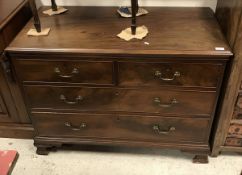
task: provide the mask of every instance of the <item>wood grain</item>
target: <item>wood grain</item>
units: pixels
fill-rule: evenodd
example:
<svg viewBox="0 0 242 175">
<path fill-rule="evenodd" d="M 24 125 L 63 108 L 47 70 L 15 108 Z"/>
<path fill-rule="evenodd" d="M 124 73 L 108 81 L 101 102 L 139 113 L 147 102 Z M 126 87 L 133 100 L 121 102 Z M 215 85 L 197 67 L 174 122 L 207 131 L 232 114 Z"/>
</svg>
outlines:
<svg viewBox="0 0 242 175">
<path fill-rule="evenodd" d="M 174 62 L 162 63 L 151 63 L 123 62 L 119 63 L 119 84 L 122 86 L 160 86 L 169 85 L 187 87 L 211 87 L 216 88 L 219 82 L 219 77 L 224 69 L 224 65 L 220 64 L 200 64 L 195 61 L 190 63 L 178 63 Z M 180 75 L 176 77 L 174 74 L 178 72 Z M 156 75 L 157 70 L 161 75 Z"/>
<path fill-rule="evenodd" d="M 22 124 L 14 123 L 1 123 L 0 126 L 0 136 L 3 137 L 7 138 L 28 139 L 33 139 L 34 137 L 34 129 L 32 125 L 33 124 L 26 124 L 20 123 Z"/>
<path fill-rule="evenodd" d="M 22 7 L 26 4 L 26 1 L 24 0 L 12 0 L 14 1 L 1 0 L 0 3 L 0 28 L 4 27 L 4 26 L 9 19 L 11 20 L 11 16 L 14 16 L 19 10 Z"/>
<path fill-rule="evenodd" d="M 45 37 L 27 37 L 26 33 L 33 23 L 28 23 L 8 48 L 7 55 L 13 65 L 17 83 L 21 88 L 28 110 L 37 132 L 34 139 L 38 154 L 46 154 L 49 148 L 66 144 L 77 144 L 88 143 L 93 144 L 126 145 L 130 146 L 135 145 L 178 148 L 184 151 L 194 151 L 207 154 L 209 150 L 209 141 L 211 128 L 222 82 L 224 78 L 224 71 L 232 53 L 220 29 L 212 11 L 208 8 L 149 8 L 150 14 L 139 18 L 139 24 L 146 24 L 151 33 L 142 41 L 136 40 L 127 43 L 116 36 L 119 32 L 130 25 L 130 21 L 114 15 L 117 8 L 109 7 L 70 7 L 68 12 L 59 16 L 49 17 L 44 16 L 41 11 L 46 8 L 40 9 L 40 15 L 44 26 L 52 26 L 51 34 Z M 62 72 L 68 75 L 76 63 L 84 73 L 81 78 L 74 81 L 60 81 L 53 73 L 53 63 L 57 64 Z M 84 134 L 73 131 L 90 125 L 83 124 L 82 119 L 91 124 L 91 129 Z M 182 75 L 173 80 L 172 76 L 176 68 Z M 153 72 L 157 69 L 161 70 L 159 81 Z M 170 87 L 168 83 L 159 84 L 161 79 L 172 82 Z M 168 132 L 168 136 L 159 137 L 152 132 L 163 134 Z M 170 67 L 172 71 L 162 72 L 165 67 Z M 215 47 L 223 47 L 225 51 L 218 51 Z M 42 74 L 38 65 L 44 65 Z M 105 64 L 96 66 L 93 64 L 101 62 Z M 173 104 L 173 98 L 180 102 Z M 116 117 L 120 117 L 121 126 Z M 150 45 L 144 44 L 145 40 Z M 153 124 L 158 122 L 158 126 Z"/>
<path fill-rule="evenodd" d="M 24 93 L 25 91 L 28 106 L 33 110 L 41 109 L 46 111 L 49 110 L 70 110 L 96 112 L 115 112 L 138 113 L 152 113 L 158 115 L 162 114 L 163 115 L 189 116 L 198 115 L 210 118 L 212 116 L 216 102 L 216 92 L 200 92 L 176 90 L 160 89 L 129 88 L 98 88 L 76 87 L 45 86 L 44 86 L 24 86 Z M 178 102 L 173 104 L 171 103 L 174 99 Z M 61 95 L 67 99 L 65 100 L 61 99 Z M 82 99 L 77 100 L 78 96 Z M 68 102 L 73 102 L 72 104 L 68 104 Z M 158 99 L 158 103 L 156 99 Z"/>
<path fill-rule="evenodd" d="M 240 0 L 228 0 L 230 1 L 224 0 L 218 0 L 216 12 L 216 16 L 226 37 L 228 40 L 231 47 L 232 48 L 234 48 L 236 38 L 239 31 L 239 22 L 241 19 L 241 11 L 242 1 Z"/>
<path fill-rule="evenodd" d="M 23 101 L 18 103 L 22 97 L 15 96 L 15 90 L 13 90 L 13 86 L 16 86 L 8 76 L 11 72 L 9 65 L 10 62 L 6 63 L 6 58 L 3 54 L 3 51 L 9 44 L 30 18 L 31 14 L 29 7 L 28 0 L 14 0 L 10 1 L 6 0 L 0 0 L 0 61 L 1 65 L 0 70 L 0 94 L 1 98 L 0 102 L 1 107 L 0 122 L 0 137 L 15 137 L 19 138 L 23 137 L 26 138 L 27 133 L 31 133 L 33 136 L 33 126 L 31 131 L 25 133 L 25 123 L 29 123 L 30 121 L 26 111 L 24 112 L 20 112 L 25 110 L 25 107 L 21 105 L 23 105 Z M 23 125 L 19 124 L 22 123 Z"/>
<path fill-rule="evenodd" d="M 0 58 L 0 65 L 1 63 L 0 72 L 0 82 L 1 80 L 0 86 L 1 98 L 0 102 L 1 104 L 2 112 L 0 115 L 0 122 L 20 122 L 20 119 L 19 114 L 16 108 L 16 103 L 15 105 L 14 100 L 10 91 L 8 80 L 5 70 L 2 65 L 4 61 L 4 59 L 1 55 Z M 27 117 L 26 115 L 25 117 Z"/>
<path fill-rule="evenodd" d="M 44 113 L 42 114 L 33 114 L 33 118 L 35 122 L 35 126 L 38 132 L 38 136 L 66 137 L 70 137 L 91 138 L 103 138 L 118 140 L 122 140 L 156 142 L 170 142 L 177 143 L 182 142 L 205 143 L 207 142 L 207 130 L 209 126 L 209 119 L 193 119 L 169 118 L 154 117 L 130 116 L 123 116 L 115 115 L 117 116 L 103 115 L 89 115 L 67 114 L 52 114 Z M 170 127 L 176 127 L 175 131 L 165 134 L 160 134 L 152 127 L 157 124 L 160 125 L 160 129 L 165 131 Z M 84 122 L 87 126 L 78 130 L 80 124 Z M 69 122 L 72 126 L 72 127 L 65 126 L 65 122 Z M 75 126 L 77 129 L 73 129 Z"/>
<path fill-rule="evenodd" d="M 155 8 L 148 8 L 149 14 L 139 18 L 139 24 L 148 26 L 149 34 L 144 41 L 133 40 L 130 43 L 120 39 L 116 35 L 126 28 L 130 26 L 130 19 L 121 18 L 117 15 L 116 8 L 110 7 L 104 7 L 100 8 L 96 7 L 68 7 L 69 11 L 65 14 L 53 16 L 52 19 L 41 13 L 45 8 L 40 9 L 40 16 L 43 27 L 51 27 L 52 32 L 46 37 L 29 37 L 25 34 L 33 26 L 32 21 L 27 24 L 7 50 L 12 51 L 40 51 L 78 53 L 87 53 L 130 54 L 163 54 L 174 55 L 174 53 L 181 55 L 185 53 L 187 55 L 223 55 L 227 56 L 232 54 L 230 49 L 227 44 L 215 18 L 211 9 L 207 8 L 163 8 L 159 7 Z M 223 47 L 225 51 L 216 51 L 215 47 Z M 143 42 L 151 43 L 147 45 Z"/>
<path fill-rule="evenodd" d="M 2 54 L 5 47 L 5 42 L 1 31 L 0 34 L 0 54 Z"/>
<path fill-rule="evenodd" d="M 20 80 L 26 83 L 31 82 L 37 82 L 60 83 L 65 83 L 88 84 L 92 84 L 113 85 L 113 76 L 112 78 L 113 70 L 113 62 L 89 61 L 67 61 L 59 60 L 55 61 L 31 60 L 19 60 L 17 59 L 14 64 L 16 65 L 16 72 L 19 76 Z"/>
</svg>

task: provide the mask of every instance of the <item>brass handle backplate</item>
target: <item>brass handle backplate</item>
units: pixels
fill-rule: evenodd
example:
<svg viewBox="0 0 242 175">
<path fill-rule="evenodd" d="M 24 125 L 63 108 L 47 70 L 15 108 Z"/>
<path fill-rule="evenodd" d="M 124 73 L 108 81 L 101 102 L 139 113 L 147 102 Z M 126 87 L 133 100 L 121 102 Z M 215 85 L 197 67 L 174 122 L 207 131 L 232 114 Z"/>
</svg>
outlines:
<svg viewBox="0 0 242 175">
<path fill-rule="evenodd" d="M 54 70 L 54 71 L 59 77 L 64 78 L 71 78 L 75 75 L 79 73 L 79 70 L 77 68 L 73 68 L 72 72 L 68 75 L 66 75 L 62 74 L 59 68 L 57 66 Z"/>
<path fill-rule="evenodd" d="M 157 77 L 162 80 L 165 81 L 172 81 L 176 79 L 176 78 L 181 76 L 181 73 L 179 71 L 175 71 L 172 77 L 163 77 L 163 73 L 160 71 L 155 71 L 155 77 Z"/>
<path fill-rule="evenodd" d="M 66 122 L 63 124 L 67 127 L 71 128 L 71 130 L 75 131 L 79 131 L 87 127 L 87 124 L 86 123 L 82 123 L 78 126 L 75 126 L 70 123 L 70 122 Z"/>
<path fill-rule="evenodd" d="M 179 104 L 178 100 L 174 98 L 172 99 L 170 103 L 166 104 L 162 104 L 160 99 L 161 98 L 158 97 L 154 98 L 154 103 L 161 107 L 165 108 L 169 108 L 177 104 Z"/>
<path fill-rule="evenodd" d="M 160 125 L 156 124 L 154 125 L 153 126 L 153 130 L 159 134 L 163 134 L 166 135 L 176 130 L 177 129 L 173 126 L 168 127 L 168 129 L 161 129 Z"/>
<path fill-rule="evenodd" d="M 73 105 L 77 104 L 84 99 L 83 98 L 83 97 L 79 95 L 75 98 L 75 101 L 68 101 L 66 97 L 64 96 L 66 95 L 61 94 L 60 96 L 60 100 L 65 102 L 66 104 Z"/>
</svg>

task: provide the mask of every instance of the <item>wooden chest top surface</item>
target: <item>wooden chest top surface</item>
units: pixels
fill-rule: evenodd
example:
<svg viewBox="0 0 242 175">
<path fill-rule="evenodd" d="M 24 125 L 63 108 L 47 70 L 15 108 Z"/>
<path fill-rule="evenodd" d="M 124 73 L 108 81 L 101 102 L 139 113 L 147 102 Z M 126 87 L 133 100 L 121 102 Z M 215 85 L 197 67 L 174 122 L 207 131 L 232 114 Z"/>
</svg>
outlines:
<svg viewBox="0 0 242 175">
<path fill-rule="evenodd" d="M 42 14 L 42 11 L 48 7 L 42 7 L 39 12 L 43 27 L 52 27 L 49 36 L 33 37 L 27 36 L 27 31 L 34 26 L 32 19 L 29 22 L 6 50 L 13 52 L 21 51 L 42 52 L 58 52 L 81 53 L 138 54 L 188 55 L 193 55 L 222 56 L 229 57 L 232 53 L 223 35 L 212 10 L 208 8 L 177 8 L 157 7 L 147 8 L 150 13 L 146 16 L 138 17 L 138 26 L 145 25 L 149 28 L 149 35 L 144 40 L 132 40 L 128 42 L 121 39 L 115 36 L 124 29 L 130 26 L 131 22 L 130 19 L 122 18 L 116 13 L 117 8 L 111 7 L 68 7 L 69 11 L 64 14 L 50 17 Z M 217 47 L 224 48 L 224 51 L 219 51 L 215 49 Z M 146 41 L 149 45 L 145 44 Z"/>
</svg>

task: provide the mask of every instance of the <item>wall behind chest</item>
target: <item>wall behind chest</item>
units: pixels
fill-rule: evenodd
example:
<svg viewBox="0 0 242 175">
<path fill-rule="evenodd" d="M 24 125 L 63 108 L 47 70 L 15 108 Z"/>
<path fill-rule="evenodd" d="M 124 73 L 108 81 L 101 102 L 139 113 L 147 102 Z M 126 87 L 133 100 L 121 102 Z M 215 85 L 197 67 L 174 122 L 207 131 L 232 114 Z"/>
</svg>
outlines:
<svg viewBox="0 0 242 175">
<path fill-rule="evenodd" d="M 145 6 L 177 6 L 202 7 L 210 7 L 214 10 L 215 10 L 217 2 L 217 0 L 140 0 L 140 5 Z M 126 5 L 130 4 L 130 0 L 99 0 L 101 1 L 93 0 L 74 0 L 68 1 L 70 0 L 56 0 L 56 1 L 59 5 L 85 6 L 119 6 Z M 51 0 L 39 0 L 39 5 L 50 5 Z"/>
</svg>

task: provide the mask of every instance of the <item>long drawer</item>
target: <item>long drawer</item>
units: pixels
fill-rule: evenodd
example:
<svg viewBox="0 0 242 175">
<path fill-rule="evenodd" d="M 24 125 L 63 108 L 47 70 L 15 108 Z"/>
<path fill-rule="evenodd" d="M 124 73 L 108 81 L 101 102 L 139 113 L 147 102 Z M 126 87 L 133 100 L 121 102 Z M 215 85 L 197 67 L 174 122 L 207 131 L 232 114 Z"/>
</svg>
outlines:
<svg viewBox="0 0 242 175">
<path fill-rule="evenodd" d="M 15 59 L 14 62 L 16 71 L 21 81 L 26 82 L 44 82 L 63 83 L 67 83 L 90 84 L 94 84 L 113 85 L 113 62 L 83 61 L 64 61 L 60 60 L 54 61 L 48 60 L 48 61 L 20 59 Z"/>
<path fill-rule="evenodd" d="M 183 115 L 205 115 L 209 116 L 212 114 L 216 100 L 216 93 L 212 92 L 179 91 L 179 90 L 173 91 L 165 89 L 161 90 L 156 90 L 150 89 L 146 90 L 141 88 L 97 88 L 75 87 L 44 86 L 24 86 L 28 106 L 33 109 L 65 109 L 85 111 L 112 111 L 135 112 L 142 112 L 162 114 Z"/>
<path fill-rule="evenodd" d="M 68 137 L 95 138 L 124 140 L 156 142 L 192 142 L 203 143 L 207 142 L 207 134 L 209 131 L 209 119 L 196 119 L 170 118 L 154 117 L 130 116 L 108 115 L 94 115 L 88 114 L 84 115 L 76 114 L 69 114 L 47 113 L 33 113 L 32 116 L 34 120 L 34 124 L 38 134 L 38 136 L 59 137 L 64 138 Z"/>
<path fill-rule="evenodd" d="M 156 86 L 169 85 L 187 87 L 217 87 L 220 80 L 223 74 L 224 66 L 219 64 L 209 64 L 187 63 L 149 63 L 127 62 L 119 62 L 119 81 L 120 85 L 125 86 Z"/>
</svg>

